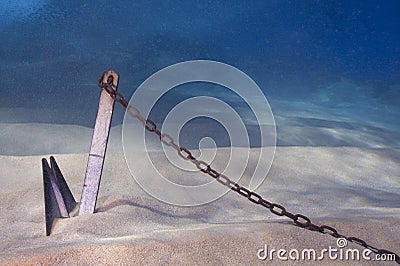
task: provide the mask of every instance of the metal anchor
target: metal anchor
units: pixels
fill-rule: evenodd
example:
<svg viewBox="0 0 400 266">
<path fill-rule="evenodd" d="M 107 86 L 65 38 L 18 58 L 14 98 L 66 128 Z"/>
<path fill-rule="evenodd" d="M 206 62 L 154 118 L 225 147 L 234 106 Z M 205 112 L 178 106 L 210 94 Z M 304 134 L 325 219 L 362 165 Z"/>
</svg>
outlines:
<svg viewBox="0 0 400 266">
<path fill-rule="evenodd" d="M 79 209 L 79 215 L 89 214 L 94 213 L 103 167 L 110 129 L 113 110 L 115 100 L 109 95 L 117 91 L 119 75 L 114 71 L 110 70 L 103 73 L 99 81 L 99 85 L 103 84 L 107 84 L 112 91 L 108 92 L 101 90 L 100 98 L 96 120 L 89 155 L 86 172 Z M 44 188 L 45 213 L 46 225 L 46 235 L 49 236 L 55 219 L 60 218 L 69 218 L 72 211 L 78 203 L 75 200 L 58 166 L 53 155 L 50 159 L 51 168 L 45 158 L 42 159 L 43 180 Z"/>
</svg>

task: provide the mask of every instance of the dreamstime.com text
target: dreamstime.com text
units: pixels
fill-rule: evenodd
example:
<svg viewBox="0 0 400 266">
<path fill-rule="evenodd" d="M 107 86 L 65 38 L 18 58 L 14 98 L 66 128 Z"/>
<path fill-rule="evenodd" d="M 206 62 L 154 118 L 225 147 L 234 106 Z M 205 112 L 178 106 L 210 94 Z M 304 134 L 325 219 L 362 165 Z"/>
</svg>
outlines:
<svg viewBox="0 0 400 266">
<path fill-rule="evenodd" d="M 289 250 L 281 248 L 282 249 L 269 248 L 265 243 L 264 247 L 259 249 L 257 253 L 258 259 L 263 260 L 269 260 L 271 261 L 275 259 L 285 261 L 291 260 L 296 261 L 318 261 L 326 259 L 334 260 L 347 261 L 358 261 L 362 260 L 371 261 L 395 261 L 395 254 L 377 254 L 373 253 L 370 249 L 365 249 L 361 251 L 357 249 L 346 248 L 348 241 L 344 238 L 338 238 L 336 242 L 337 247 L 330 246 L 319 251 L 317 251 L 314 249 L 291 249 Z"/>
</svg>

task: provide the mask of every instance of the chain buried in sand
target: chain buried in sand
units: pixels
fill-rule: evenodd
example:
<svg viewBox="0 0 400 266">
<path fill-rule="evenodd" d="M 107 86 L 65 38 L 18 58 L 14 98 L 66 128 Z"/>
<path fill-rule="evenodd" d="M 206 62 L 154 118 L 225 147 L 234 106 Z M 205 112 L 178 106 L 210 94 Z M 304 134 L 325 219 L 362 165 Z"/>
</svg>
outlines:
<svg viewBox="0 0 400 266">
<path fill-rule="evenodd" d="M 139 120 L 147 131 L 152 132 L 157 135 L 162 143 L 176 150 L 179 156 L 185 160 L 192 162 L 200 171 L 207 174 L 217 180 L 218 182 L 245 197 L 254 204 L 260 205 L 266 208 L 272 213 L 278 216 L 284 216 L 292 220 L 297 226 L 313 231 L 317 231 L 323 234 L 328 234 L 336 238 L 343 238 L 349 241 L 369 249 L 379 255 L 385 254 L 389 255 L 394 254 L 396 263 L 400 264 L 400 256 L 391 251 L 377 248 L 368 244 L 363 240 L 359 238 L 346 236 L 338 233 L 338 232 L 335 228 L 325 225 L 317 225 L 311 222 L 311 219 L 302 214 L 294 214 L 286 210 L 284 206 L 276 203 L 270 202 L 265 199 L 260 195 L 244 187 L 233 181 L 228 177 L 217 171 L 204 161 L 196 159 L 187 148 L 177 145 L 174 140 L 170 135 L 161 132 L 153 121 L 142 116 L 137 108 L 131 105 L 126 101 L 121 93 L 113 89 L 112 76 L 109 77 L 107 84 L 103 83 L 103 75 L 98 82 L 98 86 L 106 91 L 114 100 L 122 105 L 130 116 Z"/>
</svg>

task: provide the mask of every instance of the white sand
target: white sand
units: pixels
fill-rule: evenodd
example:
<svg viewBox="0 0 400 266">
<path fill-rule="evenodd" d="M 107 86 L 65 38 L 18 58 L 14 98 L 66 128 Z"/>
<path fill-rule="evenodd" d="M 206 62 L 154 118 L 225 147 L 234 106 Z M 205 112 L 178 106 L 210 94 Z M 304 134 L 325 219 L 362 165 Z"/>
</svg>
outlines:
<svg viewBox="0 0 400 266">
<path fill-rule="evenodd" d="M 369 111 L 362 109 L 352 117 L 346 116 L 339 111 L 350 113 L 354 112 L 341 108 L 329 108 L 308 103 L 277 101 L 273 101 L 275 106 L 273 110 L 277 126 L 277 145 L 282 146 L 332 146 L 330 147 L 354 146 L 366 148 L 400 148 L 400 136 L 397 120 L 399 114 L 395 112 L 384 115 L 371 107 Z M 90 147 L 92 132 L 96 111 L 83 112 L 79 110 L 57 110 L 14 108 L 0 108 L 0 155 L 31 155 L 77 153 L 87 153 Z M 121 137 L 121 126 L 113 126 L 108 149 L 115 152 L 122 152 Z M 189 127 L 192 131 L 185 134 L 195 136 L 210 133 L 211 128 L 193 124 Z M 118 106 L 113 118 L 116 124 L 123 122 L 123 109 Z M 258 136 L 259 132 L 257 126 L 249 126 L 249 136 Z M 72 125 L 69 123 L 80 123 L 87 126 Z M 214 136 L 219 137 L 219 132 L 214 132 Z M 221 139 L 225 136 L 222 132 Z"/>
<path fill-rule="evenodd" d="M 260 265 L 268 262 L 257 259 L 257 251 L 266 244 L 272 249 L 313 248 L 318 251 L 329 246 L 336 247 L 335 239 L 328 235 L 323 235 L 293 226 L 287 219 L 276 217 L 260 206 L 254 206 L 247 200 L 232 192 L 212 203 L 204 206 L 187 208 L 177 207 L 162 203 L 143 192 L 130 175 L 122 153 L 112 151 L 112 143 L 106 158 L 97 207 L 97 214 L 57 220 L 51 236 L 45 237 L 44 209 L 41 164 L 41 156 L 0 156 L 0 264 L 69 264 L 170 264 L 185 265 L 189 264 Z M 372 149 L 345 147 L 330 148 L 326 147 L 279 147 L 268 178 L 256 191 L 271 201 L 282 203 L 289 211 L 303 213 L 310 217 L 319 224 L 327 224 L 338 228 L 340 233 L 358 237 L 377 247 L 400 252 L 400 156 L 399 149 Z M 54 155 L 77 200 L 79 200 L 86 166 L 86 153 Z M 82 139 L 82 143 L 71 143 L 64 139 L 64 143 L 78 148 L 83 144 L 88 149 L 88 133 Z M 323 260 L 326 265 L 348 264 L 346 262 Z M 40 147 L 45 142 L 43 138 L 39 143 L 27 143 L 23 145 Z M 166 172 L 176 173 L 165 165 L 160 167 Z M 154 152 L 153 157 L 156 161 L 163 156 Z M 145 154 L 137 153 L 138 164 Z M 183 171 L 176 178 L 185 178 Z M 350 248 L 360 248 L 356 245 L 349 244 Z M 199 173 L 199 178 L 210 178 Z M 275 258 L 276 265 L 282 263 Z"/>
<path fill-rule="evenodd" d="M 90 147 L 93 128 L 76 125 L 63 125 L 40 123 L 0 123 L 0 155 L 37 155 L 46 154 L 87 153 Z M 355 146 L 369 148 L 383 148 L 400 147 L 400 139 L 397 133 L 376 131 L 367 129 L 359 131 L 358 129 L 341 128 L 313 126 L 299 126 L 294 123 L 283 126 L 278 126 L 277 130 L 278 132 L 277 138 L 278 145 L 291 146 Z M 111 131 L 108 150 L 115 152 L 122 152 L 121 136 L 122 126 L 113 126 Z M 204 130 L 210 129 L 196 126 L 193 129 L 193 135 L 204 135 Z M 153 149 L 152 142 L 156 142 L 156 139 L 149 138 L 150 149 Z M 250 130 L 256 130 L 256 128 L 249 127 Z"/>
</svg>

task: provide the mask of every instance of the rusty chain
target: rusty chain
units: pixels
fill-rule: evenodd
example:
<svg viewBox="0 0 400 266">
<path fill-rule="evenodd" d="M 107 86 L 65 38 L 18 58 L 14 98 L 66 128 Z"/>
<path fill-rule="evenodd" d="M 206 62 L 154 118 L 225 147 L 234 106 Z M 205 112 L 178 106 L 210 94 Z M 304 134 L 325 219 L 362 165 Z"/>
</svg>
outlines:
<svg viewBox="0 0 400 266">
<path fill-rule="evenodd" d="M 311 219 L 302 214 L 294 214 L 286 210 L 284 206 L 276 203 L 270 202 L 265 199 L 260 195 L 253 191 L 251 191 L 235 182 L 228 177 L 212 168 L 209 164 L 202 160 L 195 158 L 189 150 L 176 144 L 171 136 L 165 133 L 162 133 L 157 127 L 154 121 L 143 117 L 138 109 L 127 102 L 121 93 L 117 91 L 112 82 L 112 76 L 110 76 L 106 84 L 102 82 L 102 76 L 98 83 L 99 87 L 104 90 L 112 97 L 114 101 L 120 103 L 126 110 L 129 115 L 139 120 L 147 131 L 152 132 L 157 135 L 162 143 L 176 150 L 180 157 L 193 163 L 200 171 L 209 175 L 223 185 L 243 196 L 253 203 L 265 207 L 272 213 L 278 216 L 284 216 L 292 220 L 297 226 L 313 231 L 317 231 L 323 234 L 328 234 L 336 238 L 344 238 L 348 241 L 352 242 L 369 249 L 377 254 L 394 254 L 396 263 L 400 264 L 400 256 L 391 251 L 377 248 L 368 244 L 362 239 L 355 237 L 349 237 L 338 233 L 336 229 L 327 225 L 317 225 L 311 222 Z"/>
</svg>

